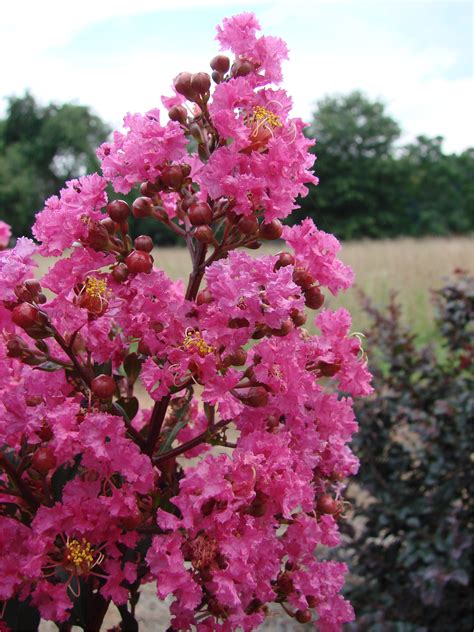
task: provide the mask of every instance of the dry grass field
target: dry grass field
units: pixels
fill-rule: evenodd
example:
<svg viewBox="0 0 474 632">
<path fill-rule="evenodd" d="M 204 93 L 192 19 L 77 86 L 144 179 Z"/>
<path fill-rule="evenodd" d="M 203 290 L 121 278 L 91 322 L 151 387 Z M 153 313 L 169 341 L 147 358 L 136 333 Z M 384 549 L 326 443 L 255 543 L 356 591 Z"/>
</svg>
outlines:
<svg viewBox="0 0 474 632">
<path fill-rule="evenodd" d="M 429 337 L 433 327 L 433 317 L 430 301 L 430 288 L 440 288 L 444 279 L 452 273 L 455 268 L 465 269 L 474 274 L 474 237 L 458 237 L 454 238 L 435 238 L 413 239 L 407 238 L 391 240 L 346 242 L 343 246 L 340 255 L 342 260 L 353 267 L 356 274 L 356 286 L 360 288 L 378 305 L 386 304 L 390 291 L 394 290 L 398 292 L 406 321 L 413 324 L 417 332 L 424 338 Z M 158 248 L 154 253 L 156 264 L 164 268 L 171 277 L 186 279 L 190 266 L 186 249 L 168 248 Z M 343 306 L 350 310 L 353 315 L 353 329 L 357 331 L 363 330 L 367 325 L 367 321 L 360 309 L 356 291 L 352 289 L 337 298 L 329 297 L 326 305 L 332 308 Z M 277 251 L 279 247 L 272 248 L 262 247 L 259 251 L 248 251 L 256 255 L 265 252 Z"/>
</svg>

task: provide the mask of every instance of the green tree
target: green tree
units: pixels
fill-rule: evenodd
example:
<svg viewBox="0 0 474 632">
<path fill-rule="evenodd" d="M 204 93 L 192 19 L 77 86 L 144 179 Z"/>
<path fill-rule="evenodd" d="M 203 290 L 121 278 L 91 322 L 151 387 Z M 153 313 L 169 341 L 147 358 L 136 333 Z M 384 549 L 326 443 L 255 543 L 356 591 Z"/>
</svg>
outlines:
<svg viewBox="0 0 474 632">
<path fill-rule="evenodd" d="M 0 217 L 11 224 L 16 235 L 28 234 L 36 212 L 41 209 L 45 199 L 59 190 L 67 180 L 97 169 L 98 163 L 95 154 L 95 147 L 106 139 L 110 131 L 109 127 L 87 107 L 70 104 L 40 106 L 31 94 L 27 93 L 22 97 L 11 97 L 8 101 L 6 117 L 0 124 Z"/>
<path fill-rule="evenodd" d="M 428 138 L 420 135 L 415 142 L 405 146 L 399 161 L 400 170 L 404 173 L 404 184 L 402 192 L 403 204 L 403 214 L 401 221 L 405 233 L 414 235 L 433 234 L 465 233 L 474 230 L 474 183 L 472 177 L 474 170 L 474 148 L 469 149 L 460 154 L 444 154 L 442 147 L 443 137 Z"/>
<path fill-rule="evenodd" d="M 400 135 L 400 126 L 386 113 L 384 103 L 367 99 L 362 93 L 356 91 L 344 96 L 327 97 L 318 102 L 308 134 L 318 140 L 314 150 L 317 155 L 316 173 L 320 179 L 320 187 L 311 187 L 309 195 L 301 201 L 302 207 L 298 214 L 300 218 L 308 215 L 313 217 L 320 228 L 333 231 L 341 238 L 351 238 L 361 236 L 378 237 L 381 233 L 390 234 L 396 232 L 397 191 L 400 185 L 400 175 L 393 146 Z"/>
</svg>

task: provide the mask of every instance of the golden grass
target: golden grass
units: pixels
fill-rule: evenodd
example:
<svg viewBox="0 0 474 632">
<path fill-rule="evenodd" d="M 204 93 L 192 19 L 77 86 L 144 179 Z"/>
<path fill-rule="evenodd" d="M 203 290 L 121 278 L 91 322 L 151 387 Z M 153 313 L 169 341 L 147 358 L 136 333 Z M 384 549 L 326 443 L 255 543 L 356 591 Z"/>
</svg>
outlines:
<svg viewBox="0 0 474 632">
<path fill-rule="evenodd" d="M 396 290 L 402 303 L 405 320 L 413 324 L 418 334 L 428 337 L 433 329 L 433 315 L 430 303 L 430 288 L 440 288 L 445 278 L 451 274 L 455 268 L 462 268 L 474 273 L 474 237 L 434 238 L 418 239 L 405 238 L 390 240 L 346 242 L 343 246 L 340 255 L 343 261 L 351 265 L 356 273 L 356 284 L 378 305 L 386 304 L 390 291 Z M 163 247 L 154 249 L 155 264 L 163 269 L 174 279 L 182 278 L 186 284 L 190 268 L 190 260 L 186 249 L 180 248 Z M 352 289 L 337 298 L 327 294 L 326 306 L 333 308 L 343 306 L 350 310 L 353 315 L 353 331 L 363 330 L 367 325 L 367 320 L 361 311 L 356 291 Z M 265 246 L 259 250 L 247 252 L 256 256 L 281 249 L 281 244 L 273 247 Z M 52 261 L 40 261 L 39 277 L 43 274 Z"/>
</svg>

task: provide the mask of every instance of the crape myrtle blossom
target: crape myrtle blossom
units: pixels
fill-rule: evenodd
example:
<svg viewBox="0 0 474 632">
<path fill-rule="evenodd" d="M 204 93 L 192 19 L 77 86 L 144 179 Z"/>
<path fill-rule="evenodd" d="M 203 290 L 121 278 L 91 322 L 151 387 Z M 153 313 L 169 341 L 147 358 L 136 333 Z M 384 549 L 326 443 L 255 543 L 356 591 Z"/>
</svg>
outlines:
<svg viewBox="0 0 474 632">
<path fill-rule="evenodd" d="M 353 271 L 338 259 L 339 243 L 308 220 L 291 227 L 281 225 L 309 184 L 317 182 L 302 120 L 291 117 L 291 98 L 278 85 L 287 49 L 282 39 L 262 35 L 254 14 L 246 13 L 223 20 L 216 36 L 224 52 L 210 60 L 212 74 L 182 72 L 174 79 L 173 94 L 162 99 L 169 121 L 157 110 L 125 116 L 125 127 L 97 150 L 103 171 L 72 180 L 38 212 L 31 239 L 22 238 L 0 254 L 0 629 L 14 629 L 20 615 L 35 630 L 41 616 L 61 626 L 99 630 L 110 602 L 117 604 L 124 628 L 137 629 L 135 609 L 141 585 L 154 581 L 158 599 L 170 599 L 171 630 L 254 630 L 264 621 L 272 604 L 301 624 L 311 622 L 322 632 L 335 632 L 354 617 L 351 605 L 340 595 L 347 567 L 327 558 L 326 549 L 340 544 L 339 523 L 345 515 L 344 478 L 357 472 L 358 463 L 348 444 L 357 428 L 351 398 L 370 394 L 370 378 L 359 336 L 352 334 L 350 313 L 324 309 L 325 294 L 347 290 L 353 282 Z M 133 220 L 145 217 L 180 236 L 190 252 L 191 270 L 188 280 L 172 280 L 159 268 L 160 254 L 150 237 L 129 235 Z M 282 237 L 288 246 L 279 252 L 256 257 L 247 252 Z M 39 256 L 58 257 L 41 279 L 37 278 Z M 8 246 L 9 232 L 0 224 L 0 249 Z M 114 194 L 130 194 L 127 202 Z"/>
</svg>

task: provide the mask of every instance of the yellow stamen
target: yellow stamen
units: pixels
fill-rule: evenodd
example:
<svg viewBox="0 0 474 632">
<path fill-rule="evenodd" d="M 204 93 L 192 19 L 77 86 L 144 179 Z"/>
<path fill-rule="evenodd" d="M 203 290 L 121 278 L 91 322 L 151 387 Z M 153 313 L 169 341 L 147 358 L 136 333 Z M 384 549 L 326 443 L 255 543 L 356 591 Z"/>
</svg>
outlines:
<svg viewBox="0 0 474 632">
<path fill-rule="evenodd" d="M 85 285 L 85 290 L 86 294 L 92 297 L 106 300 L 110 297 L 111 291 L 108 289 L 106 280 L 102 279 L 98 279 L 92 276 L 87 278 Z"/>
<path fill-rule="evenodd" d="M 197 351 L 200 356 L 203 357 L 209 354 L 214 352 L 214 348 L 210 345 L 206 343 L 202 336 L 200 332 L 192 329 L 188 329 L 184 338 L 183 343 L 184 348 L 193 351 Z"/>
<path fill-rule="evenodd" d="M 91 568 L 95 565 L 95 560 L 93 554 L 93 549 L 91 543 L 84 538 L 80 541 L 76 539 L 68 540 L 66 544 L 66 559 L 72 563 L 78 569 L 82 570 L 84 566 Z"/>
<path fill-rule="evenodd" d="M 272 128 L 281 127 L 283 126 L 279 116 L 267 109 L 262 106 L 255 106 L 254 111 L 252 119 L 259 125 L 261 124 L 266 125 Z"/>
</svg>

